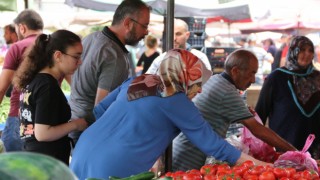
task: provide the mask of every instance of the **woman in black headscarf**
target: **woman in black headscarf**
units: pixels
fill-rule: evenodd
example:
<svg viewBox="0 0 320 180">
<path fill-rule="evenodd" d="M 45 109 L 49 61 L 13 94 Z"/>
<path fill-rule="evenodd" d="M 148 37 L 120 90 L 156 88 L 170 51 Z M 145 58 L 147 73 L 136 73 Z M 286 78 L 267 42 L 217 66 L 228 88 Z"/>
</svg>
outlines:
<svg viewBox="0 0 320 180">
<path fill-rule="evenodd" d="M 292 39 L 289 48 L 285 66 L 277 69 L 268 76 L 262 88 L 256 107 L 256 111 L 259 115 L 265 124 L 268 117 L 269 119 L 269 127 L 301 151 L 309 134 L 315 134 L 316 138 L 309 151 L 315 159 L 319 159 L 320 125 L 320 72 L 315 69 L 312 62 L 315 54 L 314 46 L 311 40 L 304 36 L 297 36 Z"/>
</svg>

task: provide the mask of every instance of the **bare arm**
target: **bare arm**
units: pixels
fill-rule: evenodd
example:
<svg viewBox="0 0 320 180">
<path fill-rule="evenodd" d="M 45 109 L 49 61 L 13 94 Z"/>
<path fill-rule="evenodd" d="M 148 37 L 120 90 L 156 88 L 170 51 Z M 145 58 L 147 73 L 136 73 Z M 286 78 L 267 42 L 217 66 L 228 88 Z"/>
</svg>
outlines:
<svg viewBox="0 0 320 180">
<path fill-rule="evenodd" d="M 82 131 L 88 126 L 87 122 L 83 119 L 77 119 L 70 121 L 67 123 L 62 124 L 54 126 L 47 125 L 41 124 L 35 124 L 35 131 L 34 129 L 36 139 L 39 141 L 53 141 L 58 139 L 62 137 L 75 130 Z"/>
<path fill-rule="evenodd" d="M 268 57 L 267 62 L 269 62 L 271 65 L 274 61 L 274 58 L 271 53 L 268 53 Z"/>
<path fill-rule="evenodd" d="M 250 119 L 247 119 L 240 122 L 249 129 L 253 135 L 260 139 L 271 146 L 281 150 L 284 151 L 293 151 L 298 150 L 278 135 L 272 130 L 271 129 L 266 127 L 259 123 L 253 118 L 248 118 Z"/>
<path fill-rule="evenodd" d="M 96 95 L 95 104 L 96 105 L 105 97 L 108 95 L 109 91 L 99 88 L 98 87 Z"/>
<path fill-rule="evenodd" d="M 4 96 L 12 81 L 14 74 L 15 71 L 7 69 L 3 69 L 0 76 L 0 103 L 1 105 Z"/>
<path fill-rule="evenodd" d="M 246 161 L 246 160 L 250 160 L 254 162 L 255 165 L 264 165 L 262 166 L 268 165 L 273 166 L 272 164 L 261 161 L 256 159 L 251 156 L 247 155 L 249 154 L 241 153 L 241 155 L 239 159 L 237 160 L 236 164 L 240 164 Z"/>
</svg>

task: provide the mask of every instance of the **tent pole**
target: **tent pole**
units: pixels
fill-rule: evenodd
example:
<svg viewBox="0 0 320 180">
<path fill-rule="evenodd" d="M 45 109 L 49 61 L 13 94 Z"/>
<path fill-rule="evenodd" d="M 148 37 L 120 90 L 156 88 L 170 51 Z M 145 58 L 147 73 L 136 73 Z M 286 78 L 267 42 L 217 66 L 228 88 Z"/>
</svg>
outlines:
<svg viewBox="0 0 320 180">
<path fill-rule="evenodd" d="M 29 7 L 29 5 L 28 0 L 24 0 L 25 5 L 25 9 L 28 9 Z"/>
<path fill-rule="evenodd" d="M 173 37 L 174 15 L 174 8 L 175 4 L 174 0 L 168 0 L 167 3 L 167 9 L 166 20 L 167 18 L 166 25 L 166 48 L 165 50 L 167 51 L 173 48 Z"/>
<path fill-rule="evenodd" d="M 166 17 L 167 15 L 166 22 L 166 48 L 165 46 L 166 50 L 167 51 L 173 48 L 173 36 L 174 18 L 174 11 L 175 1 L 173 0 L 168 0 L 167 3 L 167 12 Z M 164 171 L 167 172 L 171 172 L 172 170 L 172 142 L 167 148 L 165 152 L 164 163 Z"/>
<path fill-rule="evenodd" d="M 228 25 L 228 44 L 230 47 L 230 41 L 231 34 L 230 30 L 231 32 L 230 28 L 231 24 L 229 21 L 227 25 Z"/>
</svg>

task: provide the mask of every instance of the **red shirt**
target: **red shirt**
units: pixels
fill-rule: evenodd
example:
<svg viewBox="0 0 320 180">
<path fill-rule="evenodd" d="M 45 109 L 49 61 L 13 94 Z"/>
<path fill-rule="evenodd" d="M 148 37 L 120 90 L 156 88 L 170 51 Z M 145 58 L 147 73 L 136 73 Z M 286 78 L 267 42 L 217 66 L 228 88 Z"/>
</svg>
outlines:
<svg viewBox="0 0 320 180">
<path fill-rule="evenodd" d="M 7 69 L 16 71 L 23 60 L 25 50 L 33 44 L 37 36 L 38 35 L 30 35 L 22 40 L 15 43 L 11 45 L 6 55 L 4 60 L 3 69 Z M 10 99 L 10 105 L 9 116 L 18 116 L 19 106 L 19 99 L 20 93 L 17 89 L 13 88 L 12 93 Z"/>
<path fill-rule="evenodd" d="M 283 49 L 281 56 L 281 58 L 286 58 L 286 56 L 288 52 L 289 47 L 287 44 Z"/>
</svg>

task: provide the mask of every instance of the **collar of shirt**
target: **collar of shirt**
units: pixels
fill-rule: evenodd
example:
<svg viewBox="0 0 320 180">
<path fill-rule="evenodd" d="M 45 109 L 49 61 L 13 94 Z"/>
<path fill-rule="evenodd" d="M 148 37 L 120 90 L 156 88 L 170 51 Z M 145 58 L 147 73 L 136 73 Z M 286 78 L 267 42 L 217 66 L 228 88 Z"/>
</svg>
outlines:
<svg viewBox="0 0 320 180">
<path fill-rule="evenodd" d="M 106 26 L 105 26 L 102 31 L 103 34 L 111 39 L 118 44 L 125 53 L 129 53 L 129 51 L 125 48 L 124 44 L 121 43 L 121 42 L 115 34 Z"/>
<path fill-rule="evenodd" d="M 235 85 L 233 80 L 232 79 L 226 72 L 223 72 L 222 71 L 221 76 L 230 82 L 231 84 Z"/>
</svg>

